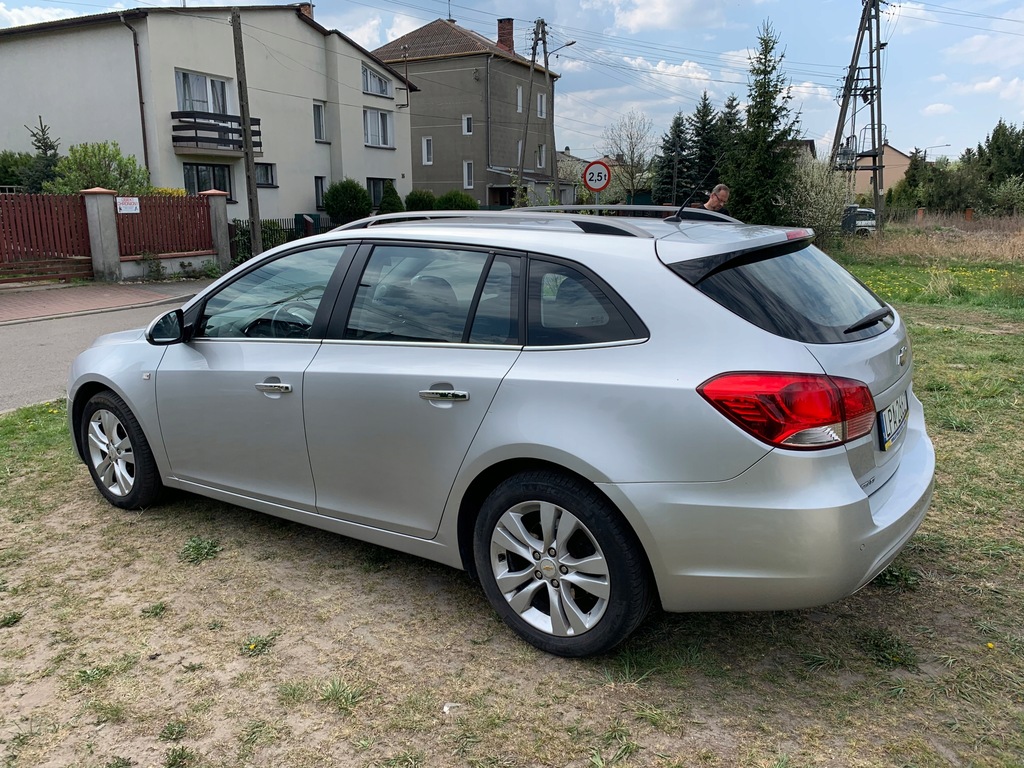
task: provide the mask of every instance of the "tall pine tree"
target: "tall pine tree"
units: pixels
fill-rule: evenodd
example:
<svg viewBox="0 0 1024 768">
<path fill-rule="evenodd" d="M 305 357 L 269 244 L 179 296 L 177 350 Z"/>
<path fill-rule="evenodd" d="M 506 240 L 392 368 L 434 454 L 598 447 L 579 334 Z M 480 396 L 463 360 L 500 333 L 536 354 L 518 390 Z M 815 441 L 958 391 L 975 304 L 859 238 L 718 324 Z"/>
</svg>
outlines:
<svg viewBox="0 0 1024 768">
<path fill-rule="evenodd" d="M 652 199 L 655 204 L 665 204 L 680 205 L 692 185 L 691 160 L 691 143 L 687 128 L 686 120 L 680 111 L 674 116 L 667 133 L 663 136 L 659 155 L 656 160 L 652 188 Z"/>
<path fill-rule="evenodd" d="M 782 67 L 783 55 L 779 50 L 779 37 L 767 20 L 759 30 L 758 49 L 751 58 L 748 80 L 748 100 L 745 123 L 727 160 L 727 167 L 722 179 L 731 187 L 730 209 L 738 218 L 752 223 L 785 224 L 785 212 L 778 204 L 788 196 L 796 175 L 796 140 L 799 134 L 799 115 L 793 112 L 787 79 Z"/>
<path fill-rule="evenodd" d="M 694 187 L 691 191 L 691 200 L 698 200 L 719 183 L 720 173 L 720 152 L 717 125 L 718 115 L 713 107 L 707 91 L 704 91 L 692 115 L 685 120 L 693 143 L 692 156 L 692 172 L 694 179 Z"/>
</svg>

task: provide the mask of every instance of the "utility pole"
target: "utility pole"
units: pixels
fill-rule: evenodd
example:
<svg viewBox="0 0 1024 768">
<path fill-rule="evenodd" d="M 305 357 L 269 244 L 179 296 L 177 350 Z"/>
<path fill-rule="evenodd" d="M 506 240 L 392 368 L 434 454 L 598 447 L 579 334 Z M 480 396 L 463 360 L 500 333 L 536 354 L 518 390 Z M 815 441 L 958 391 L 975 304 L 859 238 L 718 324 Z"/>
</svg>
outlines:
<svg viewBox="0 0 1024 768">
<path fill-rule="evenodd" d="M 533 91 L 535 69 L 536 65 L 538 44 L 544 23 L 543 19 L 537 19 L 535 25 L 530 67 L 530 80 L 525 109 L 525 115 L 522 146 L 519 158 L 516 195 L 516 205 L 519 201 L 521 192 L 524 188 L 523 180 L 524 170 L 524 163 L 527 147 Z"/>
<path fill-rule="evenodd" d="M 862 0 L 863 8 L 850 65 L 844 83 L 840 111 L 830 155 L 830 166 L 836 168 L 841 146 L 854 147 L 841 164 L 855 176 L 858 171 L 868 170 L 872 171 L 872 184 L 875 210 L 879 231 L 884 220 L 884 166 L 885 128 L 882 118 L 881 53 L 886 45 L 881 38 L 881 6 L 886 0 Z M 870 110 L 869 124 L 863 133 L 870 134 L 858 142 L 855 134 L 843 140 L 851 104 L 858 97 Z M 867 66 L 860 66 L 865 40 L 867 40 Z M 856 111 L 855 107 L 849 121 L 854 123 Z M 860 160 L 868 160 L 868 165 L 862 165 Z M 866 77 L 860 74 L 866 70 Z"/>
<path fill-rule="evenodd" d="M 245 173 L 250 231 L 251 256 L 256 256 L 263 251 L 261 224 L 259 212 L 252 133 L 245 67 L 240 15 L 239 7 L 232 7 L 231 13 L 238 94 L 242 132 Z"/>
<path fill-rule="evenodd" d="M 551 127 L 551 173 L 553 181 L 555 200 L 556 205 L 561 204 L 560 185 L 557 173 L 557 148 L 555 144 L 554 117 L 554 103 L 551 77 L 549 67 L 549 55 L 547 37 L 546 23 L 541 19 L 539 22 L 541 26 L 541 39 L 543 47 L 543 65 L 545 73 L 545 83 L 546 97 L 549 101 L 547 112 Z"/>
</svg>

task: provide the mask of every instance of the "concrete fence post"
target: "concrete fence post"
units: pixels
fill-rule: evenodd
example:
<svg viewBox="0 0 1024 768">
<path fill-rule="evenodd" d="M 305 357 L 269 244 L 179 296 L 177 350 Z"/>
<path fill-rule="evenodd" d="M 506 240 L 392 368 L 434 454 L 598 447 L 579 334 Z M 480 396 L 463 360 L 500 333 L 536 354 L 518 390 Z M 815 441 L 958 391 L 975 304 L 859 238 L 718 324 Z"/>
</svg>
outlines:
<svg viewBox="0 0 1024 768">
<path fill-rule="evenodd" d="M 213 246 L 217 253 L 216 262 L 221 272 L 229 271 L 231 263 L 230 239 L 228 225 L 227 202 L 228 193 L 217 190 L 209 190 L 199 194 L 208 200 L 210 211 L 210 222 Z"/>
<path fill-rule="evenodd" d="M 81 191 L 85 203 L 94 279 L 105 282 L 119 282 L 122 276 L 116 218 L 115 191 L 96 187 Z"/>
<path fill-rule="evenodd" d="M 925 214 L 925 208 L 919 207 L 916 212 L 916 222 L 921 224 L 924 220 Z"/>
</svg>

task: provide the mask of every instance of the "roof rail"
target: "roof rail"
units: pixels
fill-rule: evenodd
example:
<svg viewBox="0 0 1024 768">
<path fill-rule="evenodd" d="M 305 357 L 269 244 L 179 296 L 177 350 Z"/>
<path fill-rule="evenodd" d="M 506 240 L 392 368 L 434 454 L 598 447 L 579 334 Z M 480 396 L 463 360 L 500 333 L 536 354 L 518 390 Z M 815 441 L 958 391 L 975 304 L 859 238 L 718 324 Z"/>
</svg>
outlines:
<svg viewBox="0 0 1024 768">
<path fill-rule="evenodd" d="M 648 205 L 561 205 L 557 206 L 535 206 L 516 209 L 522 211 L 590 212 L 594 215 L 607 216 L 648 217 L 659 218 L 669 222 L 676 223 L 684 220 L 735 223 L 743 223 L 731 216 L 699 207 L 682 207 L 675 209 L 670 206 Z"/>
<path fill-rule="evenodd" d="M 654 234 L 630 222 L 628 217 L 616 218 L 572 213 L 567 207 L 554 206 L 543 208 L 516 208 L 498 211 L 461 210 L 439 211 L 415 211 L 372 216 L 337 227 L 334 231 L 371 228 L 379 226 L 437 222 L 458 219 L 467 224 L 509 224 L 516 223 L 527 226 L 532 223 L 555 222 L 561 224 L 569 223 L 578 227 L 581 231 L 594 234 L 607 234 L 652 239 Z M 656 205 L 647 207 L 657 209 Z"/>
</svg>

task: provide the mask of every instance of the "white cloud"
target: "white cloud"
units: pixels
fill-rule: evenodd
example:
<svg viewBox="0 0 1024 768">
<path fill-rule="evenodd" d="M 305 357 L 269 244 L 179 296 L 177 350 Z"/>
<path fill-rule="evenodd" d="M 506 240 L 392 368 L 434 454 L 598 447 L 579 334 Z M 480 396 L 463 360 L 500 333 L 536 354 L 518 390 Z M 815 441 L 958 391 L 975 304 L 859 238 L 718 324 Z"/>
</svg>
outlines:
<svg viewBox="0 0 1024 768">
<path fill-rule="evenodd" d="M 937 21 L 936 15 L 928 11 L 922 4 L 911 2 L 895 3 L 887 6 L 883 13 L 889 23 L 895 25 L 896 32 L 906 35 L 934 26 Z"/>
<path fill-rule="evenodd" d="M 955 111 L 953 106 L 945 103 L 933 103 L 922 109 L 921 114 L 929 117 L 949 114 Z"/>
<path fill-rule="evenodd" d="M 381 36 L 382 20 L 380 16 L 371 16 L 358 26 L 353 28 L 342 29 L 343 34 L 350 38 L 360 45 L 368 50 L 372 50 L 382 45 Z"/>
<path fill-rule="evenodd" d="M 386 41 L 390 42 L 423 26 L 423 21 L 406 15 L 396 14 L 393 18 L 391 26 L 386 30 Z"/>
<path fill-rule="evenodd" d="M 947 82 L 949 78 L 946 74 L 937 74 L 929 77 L 929 81 L 938 83 Z"/>
<path fill-rule="evenodd" d="M 612 6 L 616 27 L 621 27 L 630 33 L 652 30 L 677 28 L 685 23 L 688 27 L 723 26 L 725 22 L 725 17 L 718 5 L 701 0 L 607 0 L 603 3 L 593 2 L 587 4 L 591 7 Z"/>
<path fill-rule="evenodd" d="M 942 51 L 953 61 L 976 68 L 980 65 L 990 65 L 1002 69 L 1018 68 L 1024 64 L 1024 48 L 1019 37 L 1001 36 L 978 34 L 966 38 Z"/>
<path fill-rule="evenodd" d="M 32 6 L 24 6 L 16 8 L 8 8 L 5 3 L 0 3 L 0 27 L 20 26 L 52 21 L 81 15 L 80 12 L 64 8 L 47 8 Z"/>
</svg>

